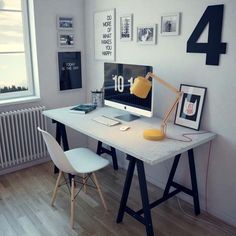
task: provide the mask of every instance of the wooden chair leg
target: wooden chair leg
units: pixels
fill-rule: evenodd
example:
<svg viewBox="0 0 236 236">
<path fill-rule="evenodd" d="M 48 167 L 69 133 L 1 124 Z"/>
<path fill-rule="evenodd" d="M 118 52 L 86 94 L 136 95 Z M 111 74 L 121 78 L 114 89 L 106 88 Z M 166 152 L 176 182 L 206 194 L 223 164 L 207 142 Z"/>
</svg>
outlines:
<svg viewBox="0 0 236 236">
<path fill-rule="evenodd" d="M 83 189 L 85 193 L 87 192 L 86 181 L 86 174 L 83 174 Z"/>
<path fill-rule="evenodd" d="M 98 191 L 100 197 L 102 201 L 103 205 L 106 211 L 108 209 L 104 198 L 100 187 L 96 177 L 95 173 L 92 173 L 93 178 Z"/>
<path fill-rule="evenodd" d="M 74 226 L 74 210 L 75 198 L 74 193 L 75 187 L 74 178 L 72 178 L 71 183 L 71 220 L 70 218 L 71 224 L 71 228 L 75 227 Z"/>
<path fill-rule="evenodd" d="M 59 183 L 60 185 L 60 180 L 62 175 L 62 171 L 60 170 L 56 183 L 56 185 L 55 185 L 52 197 L 51 201 L 51 205 L 53 206 L 55 201 L 58 189 Z"/>
</svg>

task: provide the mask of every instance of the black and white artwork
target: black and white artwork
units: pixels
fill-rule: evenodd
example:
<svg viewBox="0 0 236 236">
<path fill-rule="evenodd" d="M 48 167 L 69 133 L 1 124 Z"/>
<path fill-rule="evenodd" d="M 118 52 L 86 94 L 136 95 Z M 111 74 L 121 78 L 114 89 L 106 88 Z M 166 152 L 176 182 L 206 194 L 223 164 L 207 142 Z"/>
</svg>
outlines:
<svg viewBox="0 0 236 236">
<path fill-rule="evenodd" d="M 179 31 L 180 17 L 180 13 L 174 13 L 170 14 L 167 14 L 162 16 L 161 19 L 161 35 L 166 36 L 179 35 Z"/>
<path fill-rule="evenodd" d="M 73 89 L 82 88 L 82 79 L 81 60 L 81 52 L 58 52 L 58 57 L 59 77 L 59 85 L 60 91 L 68 90 Z"/>
<path fill-rule="evenodd" d="M 132 36 L 133 30 L 133 18 L 132 14 L 125 14 L 127 15 L 122 15 L 120 18 L 120 40 L 123 41 L 132 41 L 133 34 Z"/>
<path fill-rule="evenodd" d="M 202 115 L 202 111 L 204 103 L 206 91 L 207 89 L 204 87 L 200 87 L 183 84 L 182 83 L 179 90 L 183 93 L 180 100 L 176 111 L 175 120 L 175 124 L 176 124 L 190 128 L 197 130 L 199 130 L 200 126 L 200 123 Z"/>
<path fill-rule="evenodd" d="M 74 34 L 68 33 L 60 33 L 62 32 L 58 33 L 58 43 L 59 47 L 73 47 L 74 45 Z"/>
<path fill-rule="evenodd" d="M 57 26 L 59 30 L 72 30 L 74 28 L 73 17 L 62 16 L 58 16 L 57 19 Z"/>
<path fill-rule="evenodd" d="M 110 10 L 97 12 L 95 12 L 94 17 L 94 33 L 95 41 L 94 39 L 95 45 L 95 59 L 99 60 L 114 61 L 115 59 L 115 9 Z"/>
<path fill-rule="evenodd" d="M 141 44 L 156 44 L 156 24 L 152 24 L 154 25 L 150 25 L 138 26 L 137 29 L 137 42 Z"/>
</svg>

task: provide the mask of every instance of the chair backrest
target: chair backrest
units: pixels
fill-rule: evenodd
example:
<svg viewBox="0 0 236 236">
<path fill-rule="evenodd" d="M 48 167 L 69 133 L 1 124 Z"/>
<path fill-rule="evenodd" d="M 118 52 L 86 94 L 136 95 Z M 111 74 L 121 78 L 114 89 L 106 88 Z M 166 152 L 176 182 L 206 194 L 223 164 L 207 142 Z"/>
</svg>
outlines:
<svg viewBox="0 0 236 236">
<path fill-rule="evenodd" d="M 65 154 L 61 147 L 57 142 L 53 136 L 47 132 L 43 130 L 38 127 L 38 130 L 42 133 L 44 141 L 45 141 L 47 148 L 52 160 L 57 168 L 66 173 L 71 173 L 75 172 L 75 171 L 67 159 Z"/>
</svg>

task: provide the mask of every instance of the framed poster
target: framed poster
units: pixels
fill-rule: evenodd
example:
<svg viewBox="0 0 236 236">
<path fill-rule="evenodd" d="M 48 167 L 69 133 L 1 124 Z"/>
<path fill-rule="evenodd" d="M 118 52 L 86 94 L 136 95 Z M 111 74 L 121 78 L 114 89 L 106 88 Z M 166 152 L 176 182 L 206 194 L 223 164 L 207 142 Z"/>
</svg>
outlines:
<svg viewBox="0 0 236 236">
<path fill-rule="evenodd" d="M 73 17 L 67 16 L 57 16 L 57 28 L 60 30 L 72 30 L 74 28 Z"/>
<path fill-rule="evenodd" d="M 175 117 L 175 124 L 190 128 L 197 130 L 199 130 L 203 107 L 205 99 L 205 95 L 207 90 L 208 89 L 204 87 L 190 86 L 192 85 L 181 84 L 180 87 L 180 91 L 183 92 L 183 93 L 177 107 Z"/>
<path fill-rule="evenodd" d="M 156 28 L 157 28 L 156 24 L 151 24 L 153 25 L 146 25 L 138 26 L 137 29 L 137 43 L 142 44 L 156 44 Z"/>
<path fill-rule="evenodd" d="M 114 61 L 115 59 L 115 9 L 110 10 L 97 12 L 94 15 L 94 25 L 95 55 L 95 59 L 99 60 Z"/>
<path fill-rule="evenodd" d="M 73 33 L 63 32 L 59 32 L 58 35 L 58 43 L 59 47 L 73 47 L 74 45 L 74 35 Z"/>
<path fill-rule="evenodd" d="M 169 13 L 171 14 L 166 14 L 162 16 L 161 17 L 161 30 L 160 34 L 163 36 L 172 36 L 179 35 L 180 23 L 180 13 Z"/>
<path fill-rule="evenodd" d="M 73 89 L 82 88 L 82 82 L 81 63 L 81 52 L 58 52 L 58 56 L 59 76 L 59 85 L 60 91 Z"/>
<path fill-rule="evenodd" d="M 132 40 L 133 34 L 132 36 L 133 30 L 133 15 L 131 14 L 126 14 L 121 16 L 120 17 L 120 40 L 123 41 L 132 41 Z"/>
</svg>

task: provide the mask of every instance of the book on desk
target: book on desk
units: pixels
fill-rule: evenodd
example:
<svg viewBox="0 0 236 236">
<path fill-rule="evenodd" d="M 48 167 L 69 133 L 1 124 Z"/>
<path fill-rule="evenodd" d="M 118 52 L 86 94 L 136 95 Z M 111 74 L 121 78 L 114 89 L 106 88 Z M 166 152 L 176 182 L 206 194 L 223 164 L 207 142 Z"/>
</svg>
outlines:
<svg viewBox="0 0 236 236">
<path fill-rule="evenodd" d="M 71 108 L 70 111 L 71 112 L 81 114 L 85 114 L 90 112 L 96 109 L 96 105 L 94 104 L 80 104 L 76 106 Z"/>
</svg>

